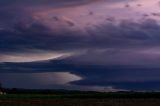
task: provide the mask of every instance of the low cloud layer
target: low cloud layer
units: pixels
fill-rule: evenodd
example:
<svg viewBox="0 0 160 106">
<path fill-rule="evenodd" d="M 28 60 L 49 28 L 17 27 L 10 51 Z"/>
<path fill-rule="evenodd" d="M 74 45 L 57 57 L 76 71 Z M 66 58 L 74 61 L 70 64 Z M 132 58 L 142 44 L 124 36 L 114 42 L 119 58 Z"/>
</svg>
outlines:
<svg viewBox="0 0 160 106">
<path fill-rule="evenodd" d="M 73 81 L 69 83 L 73 85 L 88 86 L 103 86 L 101 87 L 108 86 L 112 86 L 113 88 L 122 89 L 141 90 L 158 90 L 160 86 L 154 86 L 159 83 L 159 76 L 160 72 L 159 71 L 160 67 L 156 67 L 137 65 L 90 65 L 77 63 L 72 60 L 73 61 L 65 60 L 51 60 L 49 61 L 34 62 L 24 63 L 3 63 L 0 65 L 1 67 L 1 73 L 35 73 L 54 72 L 69 72 L 82 78 L 82 79 L 78 81 Z"/>
</svg>

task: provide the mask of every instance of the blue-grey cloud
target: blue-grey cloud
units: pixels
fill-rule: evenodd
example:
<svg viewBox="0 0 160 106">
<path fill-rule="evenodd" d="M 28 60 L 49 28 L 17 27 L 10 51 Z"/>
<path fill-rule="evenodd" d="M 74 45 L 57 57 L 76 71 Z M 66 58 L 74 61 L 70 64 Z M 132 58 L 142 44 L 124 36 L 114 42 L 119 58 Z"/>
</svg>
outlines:
<svg viewBox="0 0 160 106">
<path fill-rule="evenodd" d="M 7 0 L 3 1 L 1 0 L 0 3 L 0 5 L 3 5 L 1 6 L 6 5 L 20 4 L 33 4 L 31 5 L 35 4 L 34 5 L 38 4 L 41 5 L 39 4 L 43 5 L 48 4 L 49 5 L 50 4 L 54 5 L 55 4 L 61 4 L 73 2 L 73 3 L 85 1 L 89 1 L 87 0 L 67 0 L 69 1 L 63 0 L 34 0 L 36 1 L 28 0 L 22 0 L 24 1 L 18 0 L 13 1 L 11 0 Z"/>
<path fill-rule="evenodd" d="M 32 62 L 28 63 L 3 63 L 0 65 L 2 74 L 3 73 L 16 73 L 14 72 L 21 73 L 33 73 L 46 72 L 66 72 L 66 70 L 83 78 L 82 79 L 82 80 L 70 82 L 74 85 L 91 86 L 112 86 L 115 88 L 123 89 L 140 90 L 155 90 L 159 89 L 159 86 L 154 86 L 159 83 L 160 78 L 159 77 L 160 72 L 158 66 L 157 68 L 149 66 L 149 67 L 142 66 L 128 65 L 104 65 L 106 66 L 98 65 L 91 65 L 77 64 L 71 61 L 65 60 L 51 60 L 49 61 Z"/>
<path fill-rule="evenodd" d="M 35 1 L 29 0 L 22 0 L 24 1 L 18 0 L 13 1 L 11 0 L 7 0 L 3 1 L 1 0 L 0 3 L 0 5 L 4 5 L 7 4 L 7 5 L 16 3 L 21 4 L 30 3 L 31 4 L 35 4 L 35 3 L 43 5 L 46 3 L 47 4 L 52 4 L 52 5 L 60 3 L 62 4 L 67 3 L 75 3 L 88 2 L 101 1 L 99 0 L 66 0 L 68 1 L 64 0 L 33 0 Z M 113 0 L 107 0 L 107 2 L 126 2 L 131 0 L 117 0 L 111 1 Z M 102 1 L 104 0 L 100 0 Z"/>
<path fill-rule="evenodd" d="M 139 23 L 127 21 L 122 21 L 119 25 L 109 24 L 104 24 L 92 29 L 86 29 L 87 33 L 84 34 L 84 33 L 72 31 L 65 29 L 61 32 L 55 32 L 50 29 L 50 28 L 39 22 L 35 22 L 28 24 L 21 23 L 15 24 L 13 28 L 11 29 L 4 29 L 0 30 L 0 48 L 1 52 L 9 51 L 7 52 L 25 51 L 34 49 L 55 50 L 69 50 L 93 48 L 96 49 L 117 48 L 140 47 L 159 46 L 159 42 L 160 36 L 159 38 L 160 27 L 155 20 L 150 19 Z"/>
</svg>

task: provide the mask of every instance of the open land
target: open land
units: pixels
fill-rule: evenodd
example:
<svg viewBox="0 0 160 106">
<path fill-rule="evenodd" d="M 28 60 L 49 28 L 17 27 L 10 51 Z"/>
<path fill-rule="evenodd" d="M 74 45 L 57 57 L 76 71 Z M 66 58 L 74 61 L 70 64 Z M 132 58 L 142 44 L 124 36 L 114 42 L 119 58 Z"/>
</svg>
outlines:
<svg viewBox="0 0 160 106">
<path fill-rule="evenodd" d="M 158 92 L 152 92 L 148 93 L 142 92 L 115 92 L 117 93 L 112 92 L 108 93 L 92 92 L 71 91 L 48 91 L 42 92 L 38 91 L 24 91 L 19 92 L 15 91 L 17 92 L 10 92 L 5 95 L 1 95 L 0 98 L 0 106 L 160 106 L 160 93 Z"/>
</svg>

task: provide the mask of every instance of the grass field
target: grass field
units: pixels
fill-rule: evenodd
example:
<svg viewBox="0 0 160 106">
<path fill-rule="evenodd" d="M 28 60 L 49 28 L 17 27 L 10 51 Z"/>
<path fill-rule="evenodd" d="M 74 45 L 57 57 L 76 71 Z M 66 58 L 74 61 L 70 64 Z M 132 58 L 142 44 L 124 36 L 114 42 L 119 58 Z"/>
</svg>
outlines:
<svg viewBox="0 0 160 106">
<path fill-rule="evenodd" d="M 113 98 L 103 99 L 75 99 L 71 98 L 73 99 L 44 99 L 46 100 L 40 99 L 42 100 L 37 99 L 31 100 L 33 99 L 29 100 L 0 100 L 0 106 L 160 106 L 160 99 L 150 99 L 152 98 L 148 99 L 122 99 L 118 98 L 114 99 Z"/>
<path fill-rule="evenodd" d="M 0 96 L 0 106 L 160 106 L 160 93 L 106 93 L 88 92 L 57 92 L 53 93 L 53 91 L 51 94 L 29 93 L 23 93 L 25 94 L 20 93 L 18 94 L 14 93 Z"/>
</svg>

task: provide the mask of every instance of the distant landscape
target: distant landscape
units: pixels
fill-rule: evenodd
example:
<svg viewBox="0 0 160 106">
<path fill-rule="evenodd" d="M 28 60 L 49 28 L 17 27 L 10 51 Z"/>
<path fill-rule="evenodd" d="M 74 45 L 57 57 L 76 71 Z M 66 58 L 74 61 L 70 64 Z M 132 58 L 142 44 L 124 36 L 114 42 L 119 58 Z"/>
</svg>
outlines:
<svg viewBox="0 0 160 106">
<path fill-rule="evenodd" d="M 37 90 L 17 89 L 6 89 L 5 92 L 7 94 L 0 95 L 0 106 L 45 106 L 159 106 L 160 104 L 160 92 L 132 92 L 134 91 L 126 92 L 104 92 L 84 91 L 80 91 L 60 90 Z"/>
</svg>

